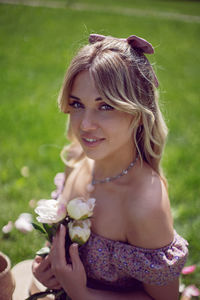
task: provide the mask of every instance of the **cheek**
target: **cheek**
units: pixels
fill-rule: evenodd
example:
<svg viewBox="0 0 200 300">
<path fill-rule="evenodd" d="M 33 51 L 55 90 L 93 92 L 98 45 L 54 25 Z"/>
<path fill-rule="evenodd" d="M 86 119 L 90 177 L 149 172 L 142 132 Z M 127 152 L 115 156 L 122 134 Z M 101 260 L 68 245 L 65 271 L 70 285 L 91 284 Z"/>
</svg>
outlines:
<svg viewBox="0 0 200 300">
<path fill-rule="evenodd" d="M 76 127 L 77 126 L 79 125 L 81 118 L 80 113 L 76 113 L 78 112 L 74 113 L 71 113 L 70 116 L 70 121 L 71 125 Z"/>
<path fill-rule="evenodd" d="M 120 138 L 121 140 L 124 141 L 132 140 L 133 138 L 133 129 L 131 125 L 131 120 L 127 118 L 128 119 L 123 119 L 119 120 L 118 125 L 119 126 L 116 126 L 115 131 L 115 133 L 116 131 L 115 136 L 117 135 L 119 140 Z"/>
<path fill-rule="evenodd" d="M 74 134 L 77 135 L 78 129 L 80 125 L 79 126 L 80 120 L 80 118 L 77 118 L 74 114 L 73 116 L 71 113 L 70 118 L 69 126 Z"/>
</svg>

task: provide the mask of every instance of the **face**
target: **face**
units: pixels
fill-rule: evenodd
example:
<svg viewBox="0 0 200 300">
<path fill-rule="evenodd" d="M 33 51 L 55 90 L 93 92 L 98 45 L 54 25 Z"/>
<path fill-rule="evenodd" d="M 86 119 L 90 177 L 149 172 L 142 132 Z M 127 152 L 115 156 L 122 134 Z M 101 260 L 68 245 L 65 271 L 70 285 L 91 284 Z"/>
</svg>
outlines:
<svg viewBox="0 0 200 300">
<path fill-rule="evenodd" d="M 86 155 L 90 158 L 96 160 L 100 160 L 117 156 L 119 158 L 132 152 L 133 147 L 132 130 L 130 126 L 133 116 L 124 112 L 117 110 L 105 102 L 107 100 L 102 98 L 96 88 L 93 79 L 90 75 L 89 71 L 84 71 L 76 75 L 69 98 L 70 125 L 74 134 L 80 143 Z"/>
</svg>

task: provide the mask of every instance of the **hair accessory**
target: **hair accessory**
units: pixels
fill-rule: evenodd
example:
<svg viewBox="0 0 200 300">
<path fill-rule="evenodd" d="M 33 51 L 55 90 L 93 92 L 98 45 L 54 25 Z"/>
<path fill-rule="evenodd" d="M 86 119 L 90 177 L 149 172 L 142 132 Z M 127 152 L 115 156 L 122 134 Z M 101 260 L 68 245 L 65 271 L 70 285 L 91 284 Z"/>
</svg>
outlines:
<svg viewBox="0 0 200 300">
<path fill-rule="evenodd" d="M 106 36 L 97 34 L 90 34 L 89 39 L 89 43 L 92 44 L 103 40 L 107 37 Z"/>
<path fill-rule="evenodd" d="M 144 53 L 149 54 L 153 54 L 154 52 L 153 46 L 148 42 L 144 39 L 134 35 L 132 35 L 127 38 L 128 39 L 120 38 L 118 39 L 125 42 L 126 42 L 133 48 L 139 49 Z M 92 44 L 103 40 L 107 37 L 106 36 L 97 34 L 90 34 L 89 38 L 89 42 Z"/>
<path fill-rule="evenodd" d="M 129 36 L 126 40 L 128 43 L 129 44 L 130 44 L 132 48 L 136 48 L 142 50 L 143 53 L 152 54 L 154 53 L 154 49 L 152 45 L 144 39 L 136 36 L 134 35 Z"/>
<path fill-rule="evenodd" d="M 116 175 L 111 177 L 107 177 L 103 179 L 97 180 L 98 179 L 94 179 L 94 173 L 93 175 L 92 181 L 89 185 L 88 183 L 87 190 L 88 192 L 92 192 L 94 190 L 94 186 L 97 184 L 101 184 L 110 182 L 118 179 L 123 176 L 128 174 L 129 170 L 134 166 L 138 159 L 138 155 L 137 155 L 134 161 L 131 162 L 129 166 L 120 173 Z"/>
<path fill-rule="evenodd" d="M 144 53 L 148 54 L 152 54 L 154 53 L 154 49 L 152 45 L 147 41 L 146 40 L 135 35 L 132 35 L 127 38 L 128 39 L 120 38 L 118 39 L 125 42 L 126 42 L 134 49 L 138 49 Z M 89 39 L 89 43 L 93 44 L 97 42 L 103 41 L 106 37 L 106 36 L 98 34 L 90 34 Z M 159 85 L 158 80 L 154 71 L 150 63 L 149 64 L 149 65 L 152 71 L 153 80 L 156 87 L 157 89 Z"/>
</svg>

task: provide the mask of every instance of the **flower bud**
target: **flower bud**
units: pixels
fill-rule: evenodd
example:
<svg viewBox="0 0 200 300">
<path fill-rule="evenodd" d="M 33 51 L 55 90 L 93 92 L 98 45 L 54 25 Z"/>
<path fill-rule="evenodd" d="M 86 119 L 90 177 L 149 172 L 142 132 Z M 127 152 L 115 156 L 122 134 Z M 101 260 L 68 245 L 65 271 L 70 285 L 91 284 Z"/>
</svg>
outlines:
<svg viewBox="0 0 200 300">
<path fill-rule="evenodd" d="M 87 218 L 92 216 L 95 203 L 96 199 L 92 198 L 86 200 L 83 198 L 76 198 L 72 200 L 67 204 L 67 210 L 69 217 L 73 218 L 71 219 L 80 220 L 87 219 Z"/>
<path fill-rule="evenodd" d="M 81 245 L 85 243 L 86 243 L 90 236 L 91 232 L 90 228 L 91 226 L 91 222 L 88 218 L 87 220 L 71 221 L 68 224 L 69 233 L 70 239 L 74 242 L 79 243 L 77 244 Z"/>
</svg>

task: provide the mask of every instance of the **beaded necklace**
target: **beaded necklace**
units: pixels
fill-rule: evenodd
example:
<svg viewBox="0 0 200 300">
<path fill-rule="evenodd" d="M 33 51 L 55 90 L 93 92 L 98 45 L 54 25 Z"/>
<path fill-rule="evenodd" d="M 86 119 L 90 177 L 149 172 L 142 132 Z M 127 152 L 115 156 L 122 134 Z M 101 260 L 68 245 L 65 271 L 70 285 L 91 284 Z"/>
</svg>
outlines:
<svg viewBox="0 0 200 300">
<path fill-rule="evenodd" d="M 101 184 L 110 182 L 118 179 L 122 177 L 123 176 L 127 175 L 129 171 L 136 163 L 138 159 L 138 155 L 137 155 L 134 161 L 131 162 L 128 167 L 118 174 L 114 176 L 103 178 L 105 179 L 94 179 L 94 174 L 92 175 L 92 179 L 91 183 L 88 184 L 87 189 L 88 192 L 92 192 L 94 190 L 94 186 L 98 184 Z"/>
</svg>

